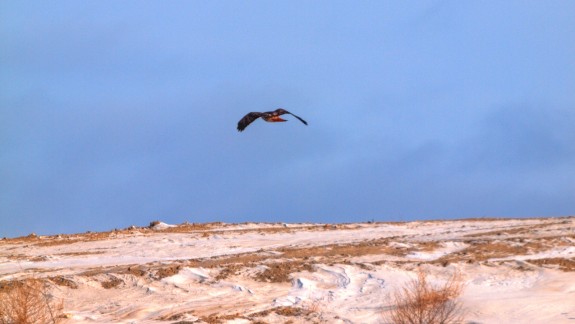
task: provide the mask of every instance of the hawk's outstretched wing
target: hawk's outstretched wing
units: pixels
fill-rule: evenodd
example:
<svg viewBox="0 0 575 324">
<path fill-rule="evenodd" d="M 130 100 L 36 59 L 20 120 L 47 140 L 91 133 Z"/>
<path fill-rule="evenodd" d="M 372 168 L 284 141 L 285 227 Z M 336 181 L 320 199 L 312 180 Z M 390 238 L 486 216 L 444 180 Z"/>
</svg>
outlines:
<svg viewBox="0 0 575 324">
<path fill-rule="evenodd" d="M 298 116 L 286 111 L 286 113 L 291 115 L 295 117 L 300 120 L 303 124 L 308 125 L 307 122 Z"/>
<path fill-rule="evenodd" d="M 273 112 L 279 115 L 288 114 L 289 114 L 295 117 L 300 120 L 303 124 L 308 125 L 307 122 L 300 117 L 282 108 L 279 108 L 277 109 Z"/>
<path fill-rule="evenodd" d="M 251 112 L 246 115 L 238 122 L 237 129 L 241 133 L 247 126 L 258 118 L 262 116 L 263 114 L 259 112 Z"/>
</svg>

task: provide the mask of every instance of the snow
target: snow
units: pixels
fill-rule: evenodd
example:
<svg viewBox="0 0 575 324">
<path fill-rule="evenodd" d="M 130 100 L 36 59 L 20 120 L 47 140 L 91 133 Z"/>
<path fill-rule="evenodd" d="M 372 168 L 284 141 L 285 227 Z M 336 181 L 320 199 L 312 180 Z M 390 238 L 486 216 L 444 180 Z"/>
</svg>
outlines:
<svg viewBox="0 0 575 324">
<path fill-rule="evenodd" d="M 326 225 L 322 224 L 222 224 L 208 228 L 177 231 L 178 226 L 158 222 L 151 228 L 133 228 L 93 239 L 83 235 L 9 239 L 0 241 L 0 282 L 31 276 L 45 278 L 61 277 L 74 282 L 78 288 L 53 284 L 53 295 L 64 301 L 65 323 L 171 323 L 179 321 L 206 322 L 209 316 L 219 316 L 224 323 L 251 323 L 262 319 L 267 322 L 385 323 L 385 313 L 392 309 L 391 295 L 423 269 L 433 283 L 442 283 L 454 272 L 461 273 L 465 288 L 459 300 L 464 307 L 466 323 L 575 323 L 575 271 L 569 262 L 575 262 L 575 217 L 556 218 L 475 220 Z M 264 272 L 275 270 L 289 272 L 289 281 L 259 280 Z M 491 242 L 493 247 L 509 246 L 508 250 L 473 250 Z M 552 263 L 541 265 L 533 260 L 562 259 L 566 265 Z M 101 283 L 116 279 L 119 285 L 106 289 Z M 294 314 L 281 313 L 285 310 L 303 310 Z"/>
<path fill-rule="evenodd" d="M 163 222 L 156 222 L 151 228 L 154 230 L 164 230 L 168 228 L 175 227 L 177 226 L 175 225 L 173 225 L 167 224 Z"/>
<path fill-rule="evenodd" d="M 454 252 L 460 251 L 466 248 L 468 244 L 457 242 L 444 242 L 441 248 L 438 248 L 432 251 L 422 252 L 414 252 L 407 255 L 408 258 L 418 260 L 434 260 Z"/>
</svg>

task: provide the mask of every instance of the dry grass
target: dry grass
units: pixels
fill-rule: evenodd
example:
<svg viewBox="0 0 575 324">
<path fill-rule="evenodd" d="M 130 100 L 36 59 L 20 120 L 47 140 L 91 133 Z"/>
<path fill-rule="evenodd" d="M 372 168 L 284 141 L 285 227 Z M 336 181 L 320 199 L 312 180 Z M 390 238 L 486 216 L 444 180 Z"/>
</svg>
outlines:
<svg viewBox="0 0 575 324">
<path fill-rule="evenodd" d="M 13 323 L 25 324 L 46 323 L 56 323 L 63 309 L 63 302 L 57 303 L 50 294 L 47 282 L 36 278 L 32 278 L 21 281 L 13 281 L 8 285 L 3 287 L 2 291 L 0 291 L 0 323 L 4 324 Z"/>
<path fill-rule="evenodd" d="M 543 237 L 544 233 L 554 229 L 552 227 L 561 227 L 567 229 L 566 226 L 571 225 L 572 221 L 568 217 L 564 219 L 560 218 L 555 221 L 544 223 L 521 225 L 505 226 L 496 230 L 492 230 L 488 231 L 475 233 L 464 235 L 464 237 L 479 237 L 502 236 L 504 235 L 508 237 L 525 236 L 539 237 L 539 238 Z"/>
<path fill-rule="evenodd" d="M 307 308 L 298 307 L 290 306 L 279 306 L 262 311 L 250 314 L 249 317 L 253 321 L 254 318 L 264 318 L 270 314 L 270 313 L 274 313 L 281 316 L 288 317 L 304 317 L 310 315 L 313 311 Z"/>
<path fill-rule="evenodd" d="M 439 264 L 445 266 L 452 263 L 464 262 L 471 263 L 478 263 L 488 261 L 491 259 L 504 258 L 511 258 L 521 255 L 531 255 L 544 252 L 560 246 L 570 246 L 574 244 L 564 240 L 569 239 L 574 239 L 570 236 L 551 236 L 553 237 L 533 238 L 517 238 L 489 240 L 464 240 L 469 246 L 461 250 L 453 252 L 428 262 L 434 264 Z"/>
<path fill-rule="evenodd" d="M 456 272 L 442 285 L 436 286 L 429 283 L 427 276 L 424 271 L 419 271 L 417 279 L 411 280 L 402 288 L 396 291 L 392 298 L 395 308 L 388 314 L 387 318 L 390 322 L 398 324 L 421 324 L 456 323 L 462 321 L 462 308 L 456 299 L 461 294 L 463 287 L 460 273 Z"/>
<path fill-rule="evenodd" d="M 123 280 L 112 275 L 108 275 L 109 280 L 100 282 L 101 286 L 105 289 L 109 289 L 118 287 L 119 286 L 125 282 Z"/>
<path fill-rule="evenodd" d="M 541 259 L 532 259 L 526 260 L 526 262 L 540 266 L 545 267 L 556 268 L 563 271 L 570 272 L 575 271 L 575 259 L 561 258 L 545 258 Z"/>
<path fill-rule="evenodd" d="M 288 282 L 291 280 L 290 275 L 295 272 L 306 271 L 313 271 L 313 267 L 311 264 L 303 262 L 291 261 L 293 262 L 280 262 L 271 264 L 262 272 L 256 275 L 254 279 L 261 282 L 268 282 L 275 283 Z"/>
<path fill-rule="evenodd" d="M 48 280 L 57 285 L 63 287 L 67 287 L 71 289 L 78 289 L 78 284 L 73 280 L 69 278 L 66 278 L 62 276 L 51 276 L 53 277 L 48 277 Z"/>
</svg>

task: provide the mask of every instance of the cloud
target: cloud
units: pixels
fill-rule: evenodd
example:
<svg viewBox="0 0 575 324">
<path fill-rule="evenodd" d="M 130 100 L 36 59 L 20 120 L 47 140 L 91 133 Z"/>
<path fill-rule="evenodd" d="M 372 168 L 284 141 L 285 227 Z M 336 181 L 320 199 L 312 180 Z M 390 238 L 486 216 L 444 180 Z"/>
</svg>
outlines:
<svg viewBox="0 0 575 324">
<path fill-rule="evenodd" d="M 478 6 L 456 2 L 424 3 L 408 7 L 386 3 L 365 6 L 316 4 L 250 6 L 190 5 L 163 7 L 150 3 L 106 6 L 66 3 L 62 6 L 9 2 L 3 3 L 0 54 L 5 69 L 0 70 L 0 139 L 0 215 L 14 215 L 0 230 L 13 233 L 108 229 L 160 219 L 170 222 L 267 220 L 346 221 L 396 217 L 416 218 L 565 213 L 574 208 L 568 197 L 574 177 L 572 90 L 572 56 L 570 11 L 546 6 Z M 256 122 L 240 135 L 234 127 L 246 112 L 268 110 L 282 106 L 309 121 L 307 128 L 294 119 L 280 126 Z"/>
<path fill-rule="evenodd" d="M 573 165 L 575 158 L 575 132 L 571 126 L 575 121 L 575 113 L 568 109 L 560 109 L 551 107 L 543 108 L 538 108 L 531 105 L 522 105 L 498 109 L 490 114 L 480 123 L 478 133 L 470 138 L 461 145 L 462 159 L 462 167 L 479 170 L 490 171 L 518 172 L 549 168 L 555 168 L 567 165 Z"/>
</svg>

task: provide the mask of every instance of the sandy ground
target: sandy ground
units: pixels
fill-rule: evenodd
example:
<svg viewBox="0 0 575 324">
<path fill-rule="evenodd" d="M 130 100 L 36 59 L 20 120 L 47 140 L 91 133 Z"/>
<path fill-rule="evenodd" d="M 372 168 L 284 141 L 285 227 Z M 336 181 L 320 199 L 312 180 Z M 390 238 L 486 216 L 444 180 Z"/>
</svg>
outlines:
<svg viewBox="0 0 575 324">
<path fill-rule="evenodd" d="M 464 289 L 458 300 L 464 308 L 464 323 L 575 323 L 575 217 L 527 219 L 480 219 L 395 223 L 320 224 L 225 224 L 221 223 L 168 225 L 158 221 L 145 228 L 134 227 L 107 232 L 42 237 L 34 236 L 0 240 L 0 293 L 9 291 L 15 281 L 31 277 L 49 280 L 52 299 L 63 302 L 61 323 L 386 323 L 386 314 L 395 307 L 390 296 L 416 276 L 417 271 L 424 271 L 432 283 L 441 284 L 456 272 L 461 273 Z"/>
</svg>

